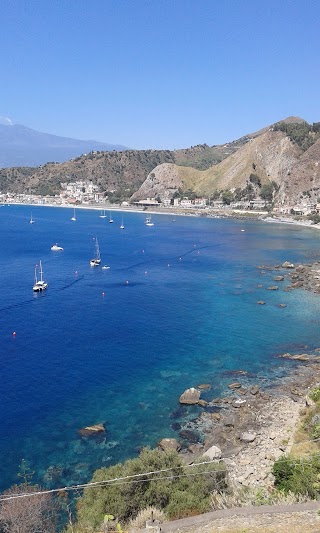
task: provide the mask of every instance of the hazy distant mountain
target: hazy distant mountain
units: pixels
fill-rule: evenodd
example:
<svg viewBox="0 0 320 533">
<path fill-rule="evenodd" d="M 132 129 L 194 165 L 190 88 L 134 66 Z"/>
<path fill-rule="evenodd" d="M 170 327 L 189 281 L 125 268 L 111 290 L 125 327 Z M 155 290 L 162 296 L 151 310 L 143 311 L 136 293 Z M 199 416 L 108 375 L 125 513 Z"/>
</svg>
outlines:
<svg viewBox="0 0 320 533">
<path fill-rule="evenodd" d="M 14 125 L 0 123 L 0 168 L 6 167 L 37 166 L 50 162 L 63 162 L 93 150 L 98 151 L 126 150 L 126 147 L 119 145 L 114 145 L 91 140 L 86 141 L 67 138 L 40 132 L 18 124 Z"/>
</svg>

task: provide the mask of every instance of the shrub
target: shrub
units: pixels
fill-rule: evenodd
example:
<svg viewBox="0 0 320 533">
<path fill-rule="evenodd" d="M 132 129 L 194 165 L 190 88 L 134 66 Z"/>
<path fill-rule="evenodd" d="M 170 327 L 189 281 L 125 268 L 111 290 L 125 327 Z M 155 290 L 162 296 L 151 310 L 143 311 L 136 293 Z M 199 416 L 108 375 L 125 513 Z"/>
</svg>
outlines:
<svg viewBox="0 0 320 533">
<path fill-rule="evenodd" d="M 206 511 L 210 506 L 210 494 L 214 489 L 223 490 L 226 486 L 226 471 L 221 464 L 206 464 L 195 467 L 184 469 L 181 457 L 174 451 L 164 453 L 159 450 L 143 449 L 138 458 L 125 461 L 125 463 L 97 470 L 93 477 L 93 482 L 103 482 L 103 485 L 86 489 L 83 496 L 79 501 L 77 507 L 78 526 L 98 528 L 106 512 L 118 517 L 121 523 L 126 523 L 137 516 L 142 509 L 153 506 L 163 510 L 169 518 L 185 516 Z M 164 469 L 171 469 L 166 472 L 150 475 L 146 474 L 135 478 L 129 477 L 148 472 L 157 471 Z M 109 484 L 105 483 L 116 478 L 128 478 L 122 482 L 118 481 Z"/>
<path fill-rule="evenodd" d="M 311 498 L 316 498 L 319 492 L 320 487 L 319 483 L 320 465 L 320 459 L 318 455 L 315 455 L 306 459 L 295 460 L 295 459 L 288 457 L 284 457 L 275 462 L 273 468 L 273 474 L 275 477 L 275 484 L 278 489 L 283 491 L 286 493 L 290 492 L 297 494 L 305 495 Z"/>
<path fill-rule="evenodd" d="M 315 402 L 318 402 L 320 399 L 320 387 L 315 387 L 317 388 L 312 389 L 309 394 L 310 398 Z"/>
</svg>

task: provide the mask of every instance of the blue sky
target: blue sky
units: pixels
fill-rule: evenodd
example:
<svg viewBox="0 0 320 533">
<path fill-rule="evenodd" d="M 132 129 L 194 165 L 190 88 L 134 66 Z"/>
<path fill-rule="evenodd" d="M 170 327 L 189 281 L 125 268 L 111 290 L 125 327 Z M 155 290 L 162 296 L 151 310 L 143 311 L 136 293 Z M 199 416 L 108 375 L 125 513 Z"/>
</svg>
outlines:
<svg viewBox="0 0 320 533">
<path fill-rule="evenodd" d="M 298 115 L 310 122 L 320 121 L 319 106 L 319 30 L 320 2 L 316 0 L 24 0 L 2 0 L 0 41 L 1 57 L 0 115 L 37 130 L 64 136 L 122 144 L 136 149 L 157 148 L 175 149 L 206 142 L 210 145 L 231 141 L 290 115 Z"/>
</svg>

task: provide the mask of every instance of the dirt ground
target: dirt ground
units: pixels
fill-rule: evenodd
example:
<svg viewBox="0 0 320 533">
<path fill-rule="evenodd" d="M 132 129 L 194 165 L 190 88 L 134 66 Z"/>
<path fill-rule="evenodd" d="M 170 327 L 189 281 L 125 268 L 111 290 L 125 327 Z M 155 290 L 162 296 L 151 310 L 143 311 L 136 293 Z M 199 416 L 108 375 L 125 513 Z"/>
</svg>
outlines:
<svg viewBox="0 0 320 533">
<path fill-rule="evenodd" d="M 171 531 L 175 533 L 320 533 L 320 516 L 317 510 L 308 510 L 304 511 L 287 513 L 268 513 L 253 515 L 248 514 L 240 516 L 238 515 L 228 516 L 211 520 L 206 523 L 190 526 L 185 526 L 177 528 L 171 528 L 169 524 L 163 524 L 162 530 L 166 533 L 171 533 Z"/>
</svg>

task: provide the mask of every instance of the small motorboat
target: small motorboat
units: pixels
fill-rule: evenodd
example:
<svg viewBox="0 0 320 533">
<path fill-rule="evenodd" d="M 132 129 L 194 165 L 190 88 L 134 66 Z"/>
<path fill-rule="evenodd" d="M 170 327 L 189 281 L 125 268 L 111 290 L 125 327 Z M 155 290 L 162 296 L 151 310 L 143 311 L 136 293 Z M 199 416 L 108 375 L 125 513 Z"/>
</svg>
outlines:
<svg viewBox="0 0 320 533">
<path fill-rule="evenodd" d="M 52 251 L 63 251 L 63 247 L 59 246 L 56 242 L 56 244 L 54 244 L 51 248 Z"/>
<path fill-rule="evenodd" d="M 105 265 L 103 266 L 102 267 L 103 270 L 107 270 L 110 269 L 110 266 Z"/>
</svg>

